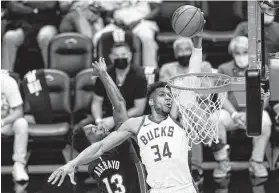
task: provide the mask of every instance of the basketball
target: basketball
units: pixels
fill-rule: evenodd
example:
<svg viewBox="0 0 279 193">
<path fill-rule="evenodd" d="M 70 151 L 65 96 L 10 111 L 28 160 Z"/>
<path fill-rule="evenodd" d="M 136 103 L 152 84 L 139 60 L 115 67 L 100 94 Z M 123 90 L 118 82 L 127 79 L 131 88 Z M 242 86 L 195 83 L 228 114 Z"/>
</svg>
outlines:
<svg viewBox="0 0 279 193">
<path fill-rule="evenodd" d="M 199 33 L 202 29 L 204 24 L 204 18 L 203 14 L 200 10 L 200 9 L 194 6 L 189 5 L 185 5 L 180 7 L 173 13 L 172 18 L 172 26 L 174 30 L 177 34 L 182 36 L 185 37 L 190 37 L 194 36 Z"/>
</svg>

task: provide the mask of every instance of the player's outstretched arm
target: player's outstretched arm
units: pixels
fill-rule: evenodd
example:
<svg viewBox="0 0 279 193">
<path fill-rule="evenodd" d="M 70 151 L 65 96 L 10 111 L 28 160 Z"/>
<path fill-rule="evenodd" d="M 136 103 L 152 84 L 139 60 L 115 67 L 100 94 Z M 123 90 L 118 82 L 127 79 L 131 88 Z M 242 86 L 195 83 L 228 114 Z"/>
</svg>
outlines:
<svg viewBox="0 0 279 193">
<path fill-rule="evenodd" d="M 126 103 L 122 95 L 114 82 L 107 72 L 107 67 L 104 58 L 100 57 L 98 62 L 94 62 L 92 65 L 94 69 L 95 70 L 96 70 L 98 75 L 102 82 L 106 90 L 109 99 L 112 104 L 113 108 L 113 116 L 115 124 L 118 127 L 125 121 L 128 119 L 128 116 L 126 108 Z"/>
<path fill-rule="evenodd" d="M 48 180 L 48 182 L 52 184 L 56 184 L 58 181 L 58 186 L 60 186 L 63 182 L 67 174 L 68 175 L 69 175 L 72 183 L 75 184 L 74 179 L 74 168 L 80 165 L 86 164 L 100 157 L 103 153 L 108 151 L 124 142 L 134 134 L 136 134 L 137 130 L 142 122 L 142 118 L 138 117 L 139 118 L 131 118 L 124 122 L 118 130 L 111 133 L 105 138 L 102 140 L 98 142 L 94 143 L 81 152 L 76 158 L 69 162 L 65 165 L 59 168 L 52 173 Z"/>
<path fill-rule="evenodd" d="M 189 73 L 197 73 L 201 72 L 202 56 L 202 38 L 201 33 L 203 32 L 203 28 L 200 33 L 193 37 L 192 38 L 194 48 L 193 48 L 191 57 L 189 63 Z M 204 22 L 205 24 L 205 21 Z"/>
</svg>

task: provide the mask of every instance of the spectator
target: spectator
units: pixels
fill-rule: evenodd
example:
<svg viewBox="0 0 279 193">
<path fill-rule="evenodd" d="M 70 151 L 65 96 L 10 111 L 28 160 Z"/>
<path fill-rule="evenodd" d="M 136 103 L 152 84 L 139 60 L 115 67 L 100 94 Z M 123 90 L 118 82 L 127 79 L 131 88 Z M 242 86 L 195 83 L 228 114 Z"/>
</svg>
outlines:
<svg viewBox="0 0 279 193">
<path fill-rule="evenodd" d="M 126 102 L 126 107 L 128 111 L 128 117 L 134 117 L 142 115 L 145 109 L 146 102 L 146 98 L 145 96 L 147 88 L 147 84 L 145 76 L 142 70 L 137 69 L 131 66 L 132 52 L 127 44 L 116 44 L 111 48 L 110 58 L 114 66 L 112 69 L 108 70 L 108 73 L 116 83 L 118 87 Z M 92 104 L 92 113 L 96 124 L 102 123 L 107 126 L 105 128 L 111 129 L 114 127 L 114 123 L 112 115 L 112 107 L 109 101 L 104 87 L 99 79 L 97 79 L 94 90 L 94 94 Z"/>
<path fill-rule="evenodd" d="M 174 54 L 177 61 L 176 61 L 169 63 L 163 65 L 160 71 L 159 76 L 160 81 L 166 81 L 173 76 L 180 74 L 187 73 L 188 73 L 189 68 L 189 63 L 191 56 L 193 47 L 193 43 L 191 39 L 190 38 L 186 38 L 180 37 L 174 41 L 173 46 Z M 191 160 L 192 164 L 192 173 L 194 181 L 198 184 L 203 181 L 203 171 L 201 166 L 202 164 L 202 145 L 200 144 L 193 144 L 192 151 L 192 156 Z M 211 72 L 213 71 L 212 67 L 210 63 L 206 61 L 202 61 L 202 67 L 201 72 Z"/>
<path fill-rule="evenodd" d="M 160 74 L 160 78 L 159 76 L 160 81 L 166 81 L 173 76 L 180 74 L 187 73 L 188 73 L 188 71 L 189 63 L 192 52 L 193 47 L 193 43 L 191 39 L 190 38 L 186 38 L 180 37 L 174 41 L 173 46 L 174 54 L 177 61 L 165 64 L 161 67 Z M 203 61 L 202 66 L 202 72 L 213 72 L 213 69 L 210 63 L 206 61 Z"/>
<path fill-rule="evenodd" d="M 28 181 L 29 179 L 28 175 L 25 170 L 27 149 L 28 137 L 28 125 L 27 121 L 23 117 L 23 103 L 17 82 L 11 77 L 7 74 L 2 73 L 1 76 L 1 134 L 5 136 L 15 135 L 14 142 L 14 147 L 13 160 L 14 162 L 12 174 L 15 181 Z"/>
<path fill-rule="evenodd" d="M 134 117 L 142 115 L 145 109 L 146 101 L 145 95 L 147 88 L 147 82 L 143 70 L 131 64 L 132 52 L 128 44 L 124 43 L 117 43 L 111 48 L 111 52 L 109 56 L 113 64 L 114 64 L 112 68 L 108 69 L 108 73 L 116 84 L 118 88 L 123 96 L 126 102 L 126 107 L 128 111 L 128 117 Z M 114 128 L 114 123 L 112 115 L 112 106 L 109 100 L 104 87 L 99 78 L 96 81 L 93 91 L 94 91 L 92 104 L 91 109 L 92 115 L 81 121 L 76 125 L 75 130 L 77 131 L 87 124 L 91 123 L 95 120 L 96 125 L 100 124 L 104 125 L 105 128 L 110 129 Z"/>
<path fill-rule="evenodd" d="M 221 143 L 227 144 L 227 136 L 226 132 L 231 130 L 240 129 L 246 129 L 246 109 L 239 107 L 233 93 L 229 91 L 228 95 L 227 100 L 225 100 L 223 108 L 220 113 L 219 136 Z M 249 165 L 249 171 L 256 177 L 267 177 L 268 173 L 263 163 L 266 146 L 270 138 L 271 130 L 271 120 L 269 115 L 265 109 L 262 116 L 262 135 L 253 138 L 253 147 Z M 220 65 L 218 71 L 220 73 L 228 75 L 232 77 L 241 77 L 245 76 L 245 71 L 248 67 L 248 38 L 244 36 L 240 36 L 231 40 L 229 47 L 229 53 L 232 54 L 234 60 Z M 214 156 L 218 164 L 213 173 L 213 177 L 218 178 L 222 178 L 227 176 L 227 174 L 231 169 L 229 162 L 229 158 L 227 150 L 229 146 L 225 145 L 218 150 L 214 152 Z M 264 108 L 268 105 L 264 105 Z"/>
<path fill-rule="evenodd" d="M 269 57 L 269 53 L 272 53 L 279 52 L 279 23 L 275 21 L 274 20 L 276 13 L 276 9 L 273 9 L 269 7 L 265 4 L 261 4 L 261 8 L 262 8 L 265 14 L 264 15 L 264 28 L 265 48 L 265 65 L 269 65 L 268 61 Z M 240 36 L 244 36 L 248 37 L 248 22 L 241 22 L 236 28 L 234 34 L 235 37 Z"/>
<path fill-rule="evenodd" d="M 155 35 L 159 29 L 155 21 L 155 20 L 159 13 L 161 0 L 144 1 L 142 0 L 140 1 L 124 1 L 106 2 L 102 2 L 104 8 L 112 12 L 114 23 L 109 24 L 102 30 L 96 34 L 93 41 L 94 45 L 96 45 L 99 39 L 103 33 L 112 31 L 120 27 L 131 30 L 135 34 L 141 39 L 143 46 L 143 66 L 150 66 L 157 67 L 157 54 L 158 46 L 155 40 Z"/>
<path fill-rule="evenodd" d="M 59 18 L 57 18 L 58 2 L 56 1 L 7 1 L 6 5 L 8 12 L 8 17 L 9 23 L 7 26 L 8 31 L 4 35 L 2 45 L 2 68 L 8 70 L 13 71 L 16 58 L 17 51 L 19 47 L 25 43 L 28 44 L 28 41 L 31 41 L 32 37 L 36 36 L 38 44 L 42 54 L 45 66 L 47 66 L 47 57 L 48 47 L 49 43 L 52 38 L 57 32 L 56 26 L 59 21 Z"/>
<path fill-rule="evenodd" d="M 269 161 L 269 167 L 270 171 L 275 171 L 273 170 L 279 169 L 277 162 L 279 157 L 279 102 L 277 101 L 272 101 L 270 104 L 272 110 L 270 112 L 271 117 L 274 124 L 274 128 L 271 135 L 271 143 L 268 144 L 266 151 L 267 160 Z M 277 163 L 277 167 L 276 169 L 276 165 Z M 271 91 L 272 93 L 272 90 Z"/>
<path fill-rule="evenodd" d="M 68 1 L 60 1 L 60 7 L 62 11 L 66 13 L 63 18 L 60 24 L 59 29 L 61 33 L 68 32 L 77 32 L 87 36 L 92 39 L 96 32 L 100 31 L 104 26 L 103 21 L 100 14 L 101 14 L 101 8 L 98 1 L 93 0 L 87 1 L 78 0 L 76 1 L 70 0 Z"/>
</svg>

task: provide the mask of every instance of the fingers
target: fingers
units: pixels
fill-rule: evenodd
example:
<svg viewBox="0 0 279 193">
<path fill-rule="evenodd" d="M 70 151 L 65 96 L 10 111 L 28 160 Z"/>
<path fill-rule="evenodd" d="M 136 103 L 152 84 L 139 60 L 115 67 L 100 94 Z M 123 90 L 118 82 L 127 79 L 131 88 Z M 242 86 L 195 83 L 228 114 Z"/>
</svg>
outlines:
<svg viewBox="0 0 279 193">
<path fill-rule="evenodd" d="M 60 187 L 63 182 L 65 178 L 66 174 L 67 173 L 63 172 L 62 173 L 60 180 L 58 184 L 58 187 L 59 185 Z"/>
<path fill-rule="evenodd" d="M 55 178 L 58 173 L 60 169 L 60 168 L 56 170 L 50 175 L 49 179 L 48 177 L 48 182 L 50 182 Z"/>
<path fill-rule="evenodd" d="M 74 180 L 74 172 L 73 172 L 69 174 L 68 174 L 70 178 L 71 183 L 75 185 L 76 185 L 76 182 Z"/>
<path fill-rule="evenodd" d="M 97 66 L 96 62 L 92 62 L 92 67 L 97 70 L 98 70 L 98 64 Z"/>
<path fill-rule="evenodd" d="M 59 168 L 59 170 L 58 168 L 55 172 L 54 171 L 50 177 L 49 176 L 48 182 L 51 182 L 52 185 L 56 183 L 59 179 L 62 174 L 63 174 L 63 170 Z"/>
</svg>

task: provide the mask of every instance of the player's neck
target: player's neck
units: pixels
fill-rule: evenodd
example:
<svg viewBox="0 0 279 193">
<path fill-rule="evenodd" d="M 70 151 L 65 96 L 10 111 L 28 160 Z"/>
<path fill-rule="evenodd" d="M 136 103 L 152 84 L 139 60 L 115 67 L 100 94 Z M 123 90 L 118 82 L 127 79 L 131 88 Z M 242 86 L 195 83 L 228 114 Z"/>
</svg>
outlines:
<svg viewBox="0 0 279 193">
<path fill-rule="evenodd" d="M 167 118 L 168 115 L 163 115 L 156 113 L 151 113 L 149 117 L 150 120 L 154 122 L 159 123 Z"/>
</svg>

